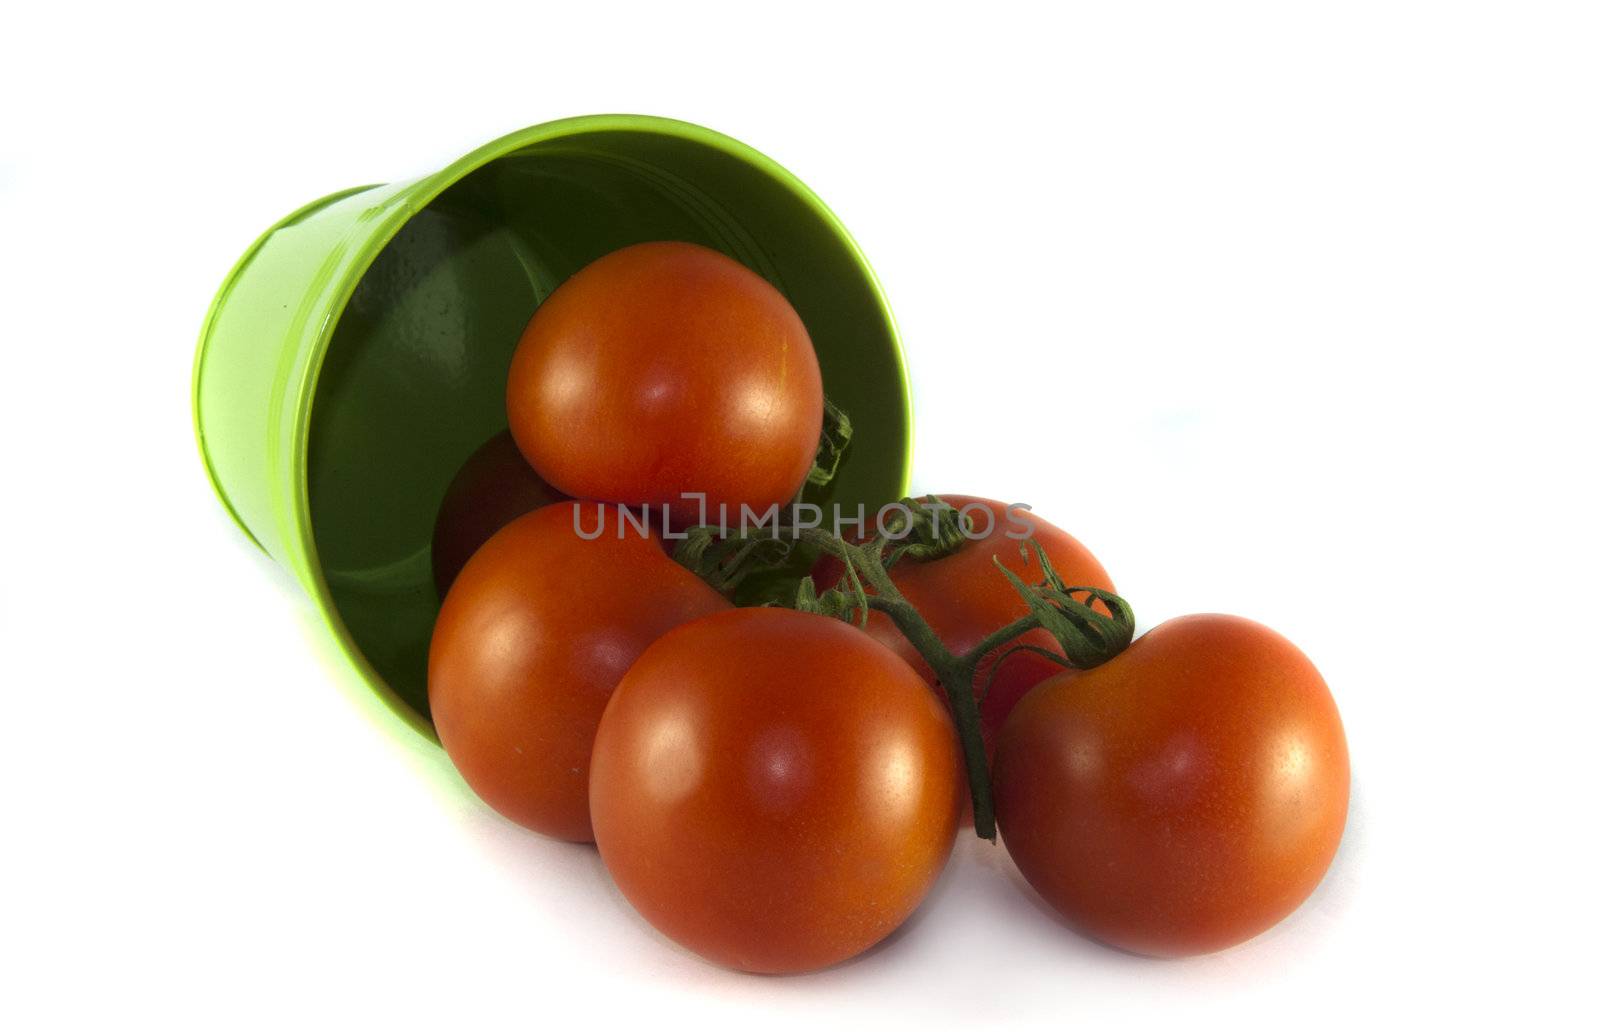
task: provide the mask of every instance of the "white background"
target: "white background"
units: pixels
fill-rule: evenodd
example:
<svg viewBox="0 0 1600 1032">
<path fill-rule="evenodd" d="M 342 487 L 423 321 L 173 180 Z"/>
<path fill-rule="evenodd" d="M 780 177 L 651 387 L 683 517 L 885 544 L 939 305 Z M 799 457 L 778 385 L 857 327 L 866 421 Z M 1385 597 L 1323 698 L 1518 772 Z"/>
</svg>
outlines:
<svg viewBox="0 0 1600 1032">
<path fill-rule="evenodd" d="M 1042 1027 L 1328 1027 L 1402 1019 L 1592 1020 L 1596 716 L 1595 349 L 1600 337 L 1600 36 L 1591 5 L 1526 3 L 1099 4 L 1031 9 L 785 5 L 473 5 L 270 4 L 256 12 L 28 4 L 5 16 L 0 73 L 1 685 L 0 1026 L 125 1027 L 140 1015 L 170 1027 L 601 1027 L 610 1018 L 650 1027 L 956 1026 L 993 1018 Z M 335 188 L 426 173 L 500 133 L 554 117 L 607 111 L 653 112 L 708 124 L 765 150 L 813 186 L 852 229 L 880 274 L 902 327 L 918 402 L 916 487 L 1024 500 L 1092 546 L 1149 624 L 1192 610 L 1238 611 L 1279 628 L 1318 662 L 1344 711 L 1356 776 L 1349 829 L 1327 882 L 1297 915 L 1253 943 L 1198 961 L 1140 961 L 1076 939 L 1022 892 L 1001 850 L 964 841 L 936 892 L 903 933 L 857 962 L 813 977 L 760 979 L 713 969 L 663 941 L 626 908 L 591 850 L 542 840 L 503 823 L 469 796 L 438 753 L 385 714 L 334 652 L 297 587 L 232 529 L 201 475 L 186 409 L 192 346 L 209 298 L 240 251 L 276 217 Z"/>
</svg>

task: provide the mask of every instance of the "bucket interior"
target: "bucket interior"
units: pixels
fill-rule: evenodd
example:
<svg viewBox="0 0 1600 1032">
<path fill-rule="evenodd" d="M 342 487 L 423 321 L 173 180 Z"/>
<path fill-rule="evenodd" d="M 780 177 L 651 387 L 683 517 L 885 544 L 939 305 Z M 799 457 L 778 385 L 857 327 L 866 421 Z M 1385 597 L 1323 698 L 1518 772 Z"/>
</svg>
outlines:
<svg viewBox="0 0 1600 1032">
<path fill-rule="evenodd" d="M 822 213 L 763 167 L 701 141 L 655 132 L 606 130 L 540 143 L 492 161 L 461 179 L 410 219 L 368 269 L 338 320 L 317 383 L 309 433 L 308 486 L 313 532 L 325 580 L 344 624 L 370 664 L 405 703 L 426 717 L 426 654 L 439 603 L 430 572 L 430 542 L 436 514 L 449 481 L 472 450 L 505 427 L 504 386 L 511 353 L 534 308 L 565 278 L 595 258 L 628 244 L 652 240 L 688 240 L 720 250 L 766 277 L 791 300 L 814 339 L 827 393 L 849 413 L 856 428 L 854 445 L 828 495 L 847 505 L 876 505 L 896 497 L 903 484 L 909 423 L 894 332 L 864 266 Z"/>
</svg>

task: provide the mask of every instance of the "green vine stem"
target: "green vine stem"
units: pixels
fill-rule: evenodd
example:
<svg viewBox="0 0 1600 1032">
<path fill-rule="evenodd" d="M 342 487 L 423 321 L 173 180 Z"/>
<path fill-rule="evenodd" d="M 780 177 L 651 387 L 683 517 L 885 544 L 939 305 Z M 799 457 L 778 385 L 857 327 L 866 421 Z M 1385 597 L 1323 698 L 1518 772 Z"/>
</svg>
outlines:
<svg viewBox="0 0 1600 1032">
<path fill-rule="evenodd" d="M 1036 562 L 1043 576 L 1039 584 L 1030 584 L 996 560 L 997 571 L 1007 577 L 1028 605 L 1029 613 L 987 635 L 971 651 L 953 654 L 893 582 L 889 570 L 903 557 L 932 562 L 969 543 L 966 528 L 948 514 L 955 511 L 934 499 L 904 499 L 901 504 L 910 517 L 897 511 L 881 534 L 861 543 L 848 541 L 824 529 L 807 527 L 781 534 L 776 528 L 720 536 L 715 528 L 696 528 L 678 547 L 674 558 L 717 586 L 747 577 L 755 568 L 776 561 L 783 548 L 764 548 L 770 543 L 808 545 L 845 566 L 841 585 L 818 594 L 810 576 L 801 579 L 791 607 L 864 624 L 870 611 L 884 612 L 929 664 L 947 695 L 965 760 L 976 834 L 993 842 L 996 837 L 991 776 L 980 728 L 979 697 L 975 683 L 980 660 L 1041 627 L 1059 642 L 1063 655 L 1051 657 L 1064 666 L 1088 668 L 1110 660 L 1131 642 L 1134 625 L 1132 609 L 1121 597 L 1098 589 L 1065 585 L 1032 539 L 1021 544 L 1024 563 Z M 1023 643 L 999 655 L 989 675 L 1010 650 L 1043 651 Z M 956 527 L 956 536 L 940 525 Z"/>
<path fill-rule="evenodd" d="M 848 415 L 830 399 L 824 397 L 824 420 L 817 451 L 806 481 L 808 487 L 824 487 L 833 480 L 843 459 L 847 453 L 853 434 L 853 427 Z"/>
</svg>

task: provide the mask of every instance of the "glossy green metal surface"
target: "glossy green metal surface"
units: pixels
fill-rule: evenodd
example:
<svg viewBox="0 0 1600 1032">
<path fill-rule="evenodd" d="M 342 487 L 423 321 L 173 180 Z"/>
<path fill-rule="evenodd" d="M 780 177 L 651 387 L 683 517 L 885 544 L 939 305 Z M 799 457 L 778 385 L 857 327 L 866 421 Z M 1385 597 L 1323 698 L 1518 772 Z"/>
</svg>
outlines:
<svg viewBox="0 0 1600 1032">
<path fill-rule="evenodd" d="M 291 215 L 264 234 L 228 275 L 207 316 L 195 360 L 193 405 L 201 453 L 218 495 L 245 533 L 306 587 L 344 650 L 394 712 L 427 735 L 425 658 L 438 603 L 429 573 L 431 526 L 448 480 L 476 445 L 505 426 L 503 389 L 511 351 L 534 308 L 556 285 L 587 262 L 623 245 L 660 238 L 693 241 L 719 249 L 761 273 L 788 296 L 813 334 L 828 393 L 850 413 L 857 429 L 852 451 L 829 493 L 837 502 L 873 506 L 904 494 L 910 463 L 910 399 L 893 319 L 870 268 L 838 220 L 801 183 L 763 155 L 729 138 L 687 123 L 641 116 L 594 116 L 547 123 L 506 136 L 421 179 L 336 193 Z"/>
</svg>

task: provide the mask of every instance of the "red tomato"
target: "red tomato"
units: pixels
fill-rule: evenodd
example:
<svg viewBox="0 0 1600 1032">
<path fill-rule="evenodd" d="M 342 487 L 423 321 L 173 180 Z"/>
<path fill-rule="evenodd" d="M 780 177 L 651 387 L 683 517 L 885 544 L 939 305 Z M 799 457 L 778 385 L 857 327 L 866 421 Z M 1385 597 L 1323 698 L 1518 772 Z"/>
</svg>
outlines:
<svg viewBox="0 0 1600 1032">
<path fill-rule="evenodd" d="M 442 598 L 473 553 L 494 533 L 520 515 L 566 498 L 539 478 L 519 452 L 508 430 L 488 439 L 466 461 L 448 486 L 435 523 L 431 556 L 435 584 Z"/>
<path fill-rule="evenodd" d="M 636 244 L 601 258 L 574 274 L 540 306 L 522 336 L 511 366 L 507 395 L 510 428 L 523 454 L 546 480 L 571 496 L 638 504 L 673 504 L 675 525 L 698 520 L 681 496 L 694 491 L 706 494 L 712 523 L 721 503 L 736 523 L 743 503 L 758 511 L 791 501 L 805 482 L 818 445 L 824 413 L 821 374 L 807 330 L 787 300 L 761 277 L 720 253 L 689 243 Z"/>
<path fill-rule="evenodd" d="M 670 558 L 657 539 L 630 530 L 619 539 L 612 511 L 604 535 L 585 541 L 575 532 L 574 517 L 581 513 L 583 531 L 592 532 L 599 517 L 596 502 L 549 505 L 517 519 L 495 534 L 467 563 L 443 602 L 430 647 L 428 689 L 432 716 L 444 749 L 472 789 L 500 814 L 537 832 L 577 841 L 592 840 L 588 801 L 589 757 L 597 725 L 612 690 L 635 658 L 655 639 L 677 625 L 728 607 L 726 600 Z"/>
<path fill-rule="evenodd" d="M 623 894 L 659 931 L 707 959 L 745 971 L 783 973 L 819 969 L 860 953 L 900 926 L 930 889 L 951 851 L 963 789 L 953 728 L 943 708 L 909 667 L 884 647 L 837 621 L 789 610 L 755 607 L 715 614 L 669 632 L 642 655 L 619 684 L 597 734 L 591 772 L 591 807 L 599 852 Z"/>
<path fill-rule="evenodd" d="M 953 653 L 958 655 L 975 647 L 984 637 L 1029 612 L 1025 601 L 994 565 L 995 556 L 1030 584 L 1043 579 L 1038 563 L 1022 564 L 1021 541 L 1006 533 L 1024 533 L 1024 523 L 1067 584 L 1116 591 L 1111 580 L 1096 558 L 1077 539 L 1024 509 L 1008 513 L 1007 506 L 996 501 L 946 493 L 937 497 L 956 509 L 942 518 L 953 518 L 964 508 L 973 521 L 972 538 L 953 554 L 933 561 L 902 560 L 891 569 L 891 579 Z M 995 674 L 980 708 L 982 735 L 991 752 L 996 733 L 1019 699 L 1041 681 L 1064 668 L 1031 652 L 1018 652 L 1008 657 Z M 913 665 L 929 685 L 937 682 L 932 670 L 886 615 L 874 612 L 869 618 L 867 630 Z M 819 589 L 836 585 L 843 567 L 826 557 L 812 573 Z M 1047 632 L 1038 629 L 1015 640 L 1060 653 L 1060 647 Z M 982 692 L 994 655 L 981 661 L 975 687 Z"/>
<path fill-rule="evenodd" d="M 1221 949 L 1253 937 L 1288 915 L 1312 892 L 1330 865 L 1345 824 L 1350 778 L 1345 738 L 1335 704 L 1316 668 L 1290 642 L 1259 624 L 1230 616 L 1196 615 L 1162 623 L 1104 665 L 1051 678 L 1025 697 L 1007 720 L 998 741 L 994 771 L 995 805 L 1003 840 L 1024 877 L 1066 919 L 1094 938 L 1137 953 L 1177 957 Z"/>
</svg>

